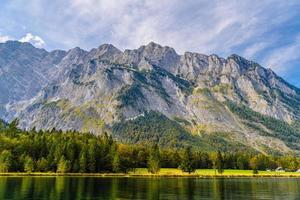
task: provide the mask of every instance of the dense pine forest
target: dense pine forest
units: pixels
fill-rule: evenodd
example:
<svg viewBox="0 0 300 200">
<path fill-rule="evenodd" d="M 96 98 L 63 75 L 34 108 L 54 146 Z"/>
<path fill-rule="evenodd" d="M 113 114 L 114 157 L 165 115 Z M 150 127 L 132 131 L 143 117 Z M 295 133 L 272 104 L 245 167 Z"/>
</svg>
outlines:
<svg viewBox="0 0 300 200">
<path fill-rule="evenodd" d="M 63 132 L 59 130 L 41 131 L 32 130 L 28 131 L 24 131 L 17 128 L 18 124 L 18 120 L 14 120 L 9 125 L 0 120 L 0 172 L 51 172 L 64 173 L 71 172 L 80 173 L 119 172 L 126 173 L 133 171 L 137 168 L 148 168 L 148 172 L 155 173 L 159 172 L 160 168 L 179 168 L 186 172 L 191 173 L 196 169 L 201 169 L 214 168 L 220 173 L 227 169 L 252 169 L 254 173 L 258 170 L 275 169 L 280 166 L 289 171 L 296 171 L 300 166 L 300 159 L 295 156 L 269 156 L 251 152 L 229 152 L 206 152 L 186 146 L 177 148 L 165 148 L 149 143 L 135 145 L 133 144 L 122 144 L 117 142 L 108 134 L 97 135 L 72 131 Z"/>
</svg>

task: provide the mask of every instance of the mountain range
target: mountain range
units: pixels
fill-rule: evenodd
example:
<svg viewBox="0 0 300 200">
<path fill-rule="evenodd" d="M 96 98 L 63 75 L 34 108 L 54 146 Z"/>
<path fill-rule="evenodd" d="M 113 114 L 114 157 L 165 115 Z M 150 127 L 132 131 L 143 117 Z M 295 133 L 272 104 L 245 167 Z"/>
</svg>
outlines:
<svg viewBox="0 0 300 200">
<path fill-rule="evenodd" d="M 152 42 L 137 49 L 122 51 L 110 44 L 104 44 L 89 51 L 77 47 L 68 51 L 56 50 L 49 52 L 43 49 L 36 48 L 29 43 L 23 43 L 15 41 L 9 41 L 0 44 L 0 118 L 9 121 L 15 118 L 19 119 L 21 128 L 76 130 L 98 134 L 109 132 L 119 141 L 133 143 L 155 142 L 161 145 L 179 147 L 185 145 L 192 145 L 196 148 L 208 150 L 221 149 L 258 151 L 266 154 L 273 153 L 300 153 L 300 89 L 290 84 L 274 73 L 271 69 L 267 69 L 254 62 L 234 54 L 227 58 L 223 58 L 216 55 L 207 55 L 191 52 L 186 52 L 182 55 L 177 54 L 173 48 Z"/>
</svg>

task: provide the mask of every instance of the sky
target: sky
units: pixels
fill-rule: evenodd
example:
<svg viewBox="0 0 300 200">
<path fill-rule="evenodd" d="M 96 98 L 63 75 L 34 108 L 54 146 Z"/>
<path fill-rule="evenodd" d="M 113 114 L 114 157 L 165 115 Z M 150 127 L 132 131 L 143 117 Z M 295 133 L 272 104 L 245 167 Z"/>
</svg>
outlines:
<svg viewBox="0 0 300 200">
<path fill-rule="evenodd" d="M 183 54 L 186 50 L 206 54 L 217 54 L 225 58 L 232 54 L 237 54 L 259 63 L 266 68 L 270 68 L 289 82 L 300 87 L 300 0 L 183 0 L 75 0 L 0 0 L 0 43 L 9 40 L 18 40 L 22 42 L 30 42 L 37 47 L 48 50 L 59 49 L 67 50 L 78 46 L 87 50 L 98 46 L 104 43 L 110 43 L 122 50 L 137 48 L 152 41 L 164 45 L 173 47 L 178 53 Z"/>
</svg>

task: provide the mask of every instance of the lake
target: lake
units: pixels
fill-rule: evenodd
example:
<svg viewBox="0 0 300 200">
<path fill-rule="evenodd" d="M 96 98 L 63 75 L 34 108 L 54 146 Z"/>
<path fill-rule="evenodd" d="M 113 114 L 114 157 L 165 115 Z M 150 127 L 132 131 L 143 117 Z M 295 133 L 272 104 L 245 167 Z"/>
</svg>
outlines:
<svg viewBox="0 0 300 200">
<path fill-rule="evenodd" d="M 122 177 L 118 178 L 84 177 L 0 177 L 0 199 L 65 199 L 157 199 L 231 199 L 276 199 L 280 200 L 295 199 L 300 199 L 300 179 L 296 178 L 236 178 L 214 179 L 188 178 L 126 178 Z"/>
</svg>

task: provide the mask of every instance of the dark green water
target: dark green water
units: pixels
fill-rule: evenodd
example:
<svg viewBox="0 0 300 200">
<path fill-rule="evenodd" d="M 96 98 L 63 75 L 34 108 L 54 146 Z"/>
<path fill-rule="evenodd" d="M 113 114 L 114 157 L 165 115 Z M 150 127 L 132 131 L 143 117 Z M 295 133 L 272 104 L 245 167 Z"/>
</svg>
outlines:
<svg viewBox="0 0 300 200">
<path fill-rule="evenodd" d="M 0 199 L 53 199 L 137 199 L 178 199 L 182 200 L 187 199 L 236 199 L 240 200 L 253 199 L 276 199 L 280 200 L 295 199 L 300 199 L 300 179 L 290 178 L 244 178 L 222 179 L 205 179 L 183 178 L 109 178 L 73 177 L 0 177 Z"/>
</svg>

